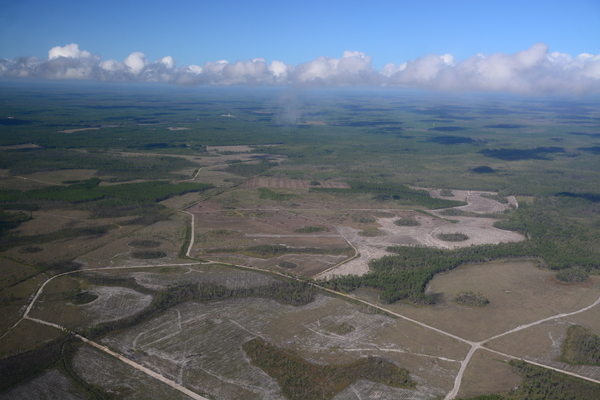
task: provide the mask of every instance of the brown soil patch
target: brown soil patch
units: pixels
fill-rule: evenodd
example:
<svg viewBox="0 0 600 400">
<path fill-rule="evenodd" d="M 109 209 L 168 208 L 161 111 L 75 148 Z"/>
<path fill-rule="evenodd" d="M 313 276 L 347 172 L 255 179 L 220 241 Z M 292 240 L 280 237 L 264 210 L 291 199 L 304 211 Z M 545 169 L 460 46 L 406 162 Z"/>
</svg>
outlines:
<svg viewBox="0 0 600 400">
<path fill-rule="evenodd" d="M 317 186 L 311 186 L 309 180 L 276 179 L 270 178 L 255 178 L 246 182 L 242 187 L 250 189 L 253 188 L 273 188 L 296 189 L 305 189 L 310 187 L 331 188 L 350 188 L 350 186 L 344 182 L 322 182 Z"/>
</svg>

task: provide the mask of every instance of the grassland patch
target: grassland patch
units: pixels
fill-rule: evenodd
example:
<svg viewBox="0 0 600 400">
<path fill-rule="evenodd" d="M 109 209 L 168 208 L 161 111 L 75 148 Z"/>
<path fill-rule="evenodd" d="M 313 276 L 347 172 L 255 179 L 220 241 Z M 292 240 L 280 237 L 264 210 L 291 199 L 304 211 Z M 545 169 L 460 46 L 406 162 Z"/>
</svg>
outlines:
<svg viewBox="0 0 600 400">
<path fill-rule="evenodd" d="M 220 253 L 237 254 L 242 254 L 250 256 L 254 256 L 263 258 L 278 257 L 287 254 L 321 254 L 344 255 L 351 254 L 354 250 L 350 247 L 322 248 L 310 247 L 290 247 L 282 245 L 274 245 L 267 244 L 263 245 L 260 245 L 236 248 L 233 247 L 227 248 L 206 249 L 201 253 L 210 254 Z"/>
<path fill-rule="evenodd" d="M 258 188 L 259 196 L 259 198 L 263 199 L 267 199 L 277 201 L 287 201 L 298 196 L 291 194 L 279 193 L 267 188 Z"/>
<path fill-rule="evenodd" d="M 500 395 L 496 394 L 478 396 L 462 400 L 561 400 L 566 399 L 589 400 L 595 400 L 600 398 L 600 385 L 553 371 L 521 361 L 513 360 L 509 362 L 515 372 L 522 376 L 523 379 L 518 387 L 508 392 Z"/>
</svg>

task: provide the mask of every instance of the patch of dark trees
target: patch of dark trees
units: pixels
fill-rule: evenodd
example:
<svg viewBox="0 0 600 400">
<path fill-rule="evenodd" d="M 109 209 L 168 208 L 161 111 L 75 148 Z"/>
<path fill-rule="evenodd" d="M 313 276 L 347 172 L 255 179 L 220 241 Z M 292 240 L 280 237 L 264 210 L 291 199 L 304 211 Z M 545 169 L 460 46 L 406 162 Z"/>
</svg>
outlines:
<svg viewBox="0 0 600 400">
<path fill-rule="evenodd" d="M 555 195 L 558 196 L 576 198 L 584 199 L 593 202 L 600 202 L 600 194 L 592 193 L 578 193 L 568 192 L 564 191 L 566 192 L 560 192 Z"/>
<path fill-rule="evenodd" d="M 19 119 L 13 118 L 4 118 L 0 119 L 0 125 L 10 126 L 23 125 L 29 124 L 33 122 L 32 121 Z"/>
<path fill-rule="evenodd" d="M 582 147 L 578 148 L 578 150 L 585 151 L 595 154 L 600 154 L 600 146 L 593 146 L 589 147 Z"/>
<path fill-rule="evenodd" d="M 501 129 L 517 129 L 525 127 L 525 125 L 513 124 L 496 124 L 494 125 L 488 125 L 484 126 L 484 128 Z"/>
<path fill-rule="evenodd" d="M 467 130 L 468 128 L 452 126 L 448 126 L 450 127 L 440 127 L 430 128 L 429 131 L 434 131 L 449 132 L 453 132 L 458 131 Z"/>
<path fill-rule="evenodd" d="M 565 153 L 564 147 L 555 147 L 551 146 L 549 147 L 540 147 L 529 149 L 512 149 L 508 148 L 496 149 L 489 149 L 481 150 L 480 153 L 487 157 L 499 159 L 506 161 L 514 161 L 530 159 L 545 160 L 550 159 L 544 155 L 549 154 Z"/>
<path fill-rule="evenodd" d="M 578 132 L 569 132 L 567 133 L 571 135 L 582 136 L 587 136 L 596 137 L 600 137 L 600 133 L 596 133 Z"/>
<path fill-rule="evenodd" d="M 488 166 L 477 166 L 479 167 L 472 168 L 471 171 L 478 174 L 483 174 L 494 173 L 497 171 L 492 168 Z"/>
<path fill-rule="evenodd" d="M 391 120 L 371 120 L 369 121 L 358 121 L 338 122 L 332 125 L 335 126 L 350 127 L 377 127 L 381 125 L 400 125 L 404 123 L 402 122 Z"/>
<path fill-rule="evenodd" d="M 446 145 L 465 144 L 469 144 L 477 142 L 469 137 L 451 136 L 438 136 L 432 137 L 427 140 L 428 142 Z"/>
</svg>

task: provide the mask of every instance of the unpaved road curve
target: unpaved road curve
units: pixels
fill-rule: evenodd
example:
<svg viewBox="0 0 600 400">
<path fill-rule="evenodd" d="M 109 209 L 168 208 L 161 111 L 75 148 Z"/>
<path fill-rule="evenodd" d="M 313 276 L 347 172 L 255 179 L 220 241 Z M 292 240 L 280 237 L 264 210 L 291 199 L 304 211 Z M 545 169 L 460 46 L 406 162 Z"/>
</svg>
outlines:
<svg viewBox="0 0 600 400">
<path fill-rule="evenodd" d="M 196 400 L 210 400 L 202 396 L 201 396 L 196 393 L 157 373 L 111 350 L 106 347 L 85 338 L 75 333 L 74 336 L 81 340 L 81 341 L 117 358 L 123 362 L 144 373 L 158 380 Z"/>
</svg>

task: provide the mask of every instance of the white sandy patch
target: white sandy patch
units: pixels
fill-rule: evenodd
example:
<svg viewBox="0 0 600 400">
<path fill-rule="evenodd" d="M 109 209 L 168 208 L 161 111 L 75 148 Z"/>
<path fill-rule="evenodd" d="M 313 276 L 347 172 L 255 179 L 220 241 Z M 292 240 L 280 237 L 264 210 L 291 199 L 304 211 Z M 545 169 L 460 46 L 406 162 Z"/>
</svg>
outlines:
<svg viewBox="0 0 600 400">
<path fill-rule="evenodd" d="M 459 222 L 453 223 L 441 218 L 436 218 L 416 213 L 415 219 L 421 224 L 417 226 L 399 226 L 393 223 L 398 217 L 386 218 L 378 218 L 379 229 L 385 235 L 372 237 L 366 237 L 358 235 L 358 230 L 344 226 L 337 226 L 338 231 L 360 252 L 360 257 L 325 272 L 317 277 L 321 279 L 328 279 L 337 275 L 363 275 L 370 271 L 368 265 L 370 260 L 379 258 L 389 254 L 385 249 L 389 246 L 421 246 L 450 249 L 474 245 L 493 244 L 523 241 L 524 237 L 519 233 L 494 228 L 493 223 L 498 220 L 489 218 L 467 217 L 445 217 Z M 480 196 L 484 192 L 457 191 L 456 197 L 468 199 L 469 205 L 458 208 L 468 211 L 482 213 L 499 212 L 510 206 Z M 459 242 L 450 242 L 439 239 L 438 234 L 462 233 L 468 236 L 467 240 Z M 438 214 L 434 210 L 431 214 Z"/>
</svg>

